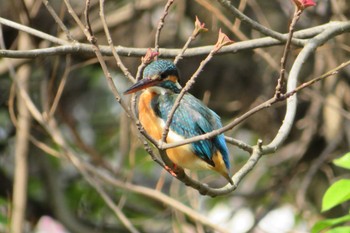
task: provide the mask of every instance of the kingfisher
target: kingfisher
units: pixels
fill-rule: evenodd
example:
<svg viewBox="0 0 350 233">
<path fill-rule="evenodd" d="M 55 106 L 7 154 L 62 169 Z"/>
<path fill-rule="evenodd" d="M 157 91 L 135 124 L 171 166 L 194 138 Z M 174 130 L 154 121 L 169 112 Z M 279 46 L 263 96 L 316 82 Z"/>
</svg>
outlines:
<svg viewBox="0 0 350 233">
<path fill-rule="evenodd" d="M 161 140 L 163 131 L 169 114 L 182 88 L 179 82 L 179 73 L 177 68 L 171 61 L 165 60 L 156 60 L 147 65 L 143 72 L 143 78 L 137 82 L 124 92 L 125 95 L 142 91 L 138 98 L 137 109 L 137 116 L 144 129 L 150 136 L 156 140 Z M 209 139 L 199 141 L 168 149 L 166 151 L 168 158 L 173 162 L 175 166 L 191 170 L 212 170 L 217 172 L 233 184 L 229 171 L 230 167 L 229 153 L 223 133 Z M 177 142 L 189 138 L 207 133 L 222 127 L 221 121 L 219 116 L 191 94 L 186 93 L 181 100 L 180 104 L 174 113 L 166 140 L 167 143 Z"/>
</svg>

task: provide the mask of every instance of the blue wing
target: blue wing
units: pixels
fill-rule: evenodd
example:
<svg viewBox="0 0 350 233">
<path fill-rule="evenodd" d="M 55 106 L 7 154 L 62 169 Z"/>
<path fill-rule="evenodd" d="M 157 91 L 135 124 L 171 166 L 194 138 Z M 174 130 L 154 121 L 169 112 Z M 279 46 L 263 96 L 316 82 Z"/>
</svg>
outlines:
<svg viewBox="0 0 350 233">
<path fill-rule="evenodd" d="M 185 94 L 173 117 L 170 129 L 180 135 L 184 136 L 185 139 L 207 133 L 222 127 L 220 117 L 214 112 L 207 107 L 200 101 L 191 95 L 189 94 Z M 205 161 L 213 166 L 215 166 L 211 156 L 219 149 L 228 170 L 230 166 L 228 156 L 228 151 L 223 133 L 217 136 L 207 140 L 198 141 L 191 144 L 195 154 L 201 157 Z M 160 95 L 153 99 L 151 104 L 153 109 L 158 116 L 165 121 L 178 95 L 179 94 L 172 94 L 170 95 Z"/>
</svg>

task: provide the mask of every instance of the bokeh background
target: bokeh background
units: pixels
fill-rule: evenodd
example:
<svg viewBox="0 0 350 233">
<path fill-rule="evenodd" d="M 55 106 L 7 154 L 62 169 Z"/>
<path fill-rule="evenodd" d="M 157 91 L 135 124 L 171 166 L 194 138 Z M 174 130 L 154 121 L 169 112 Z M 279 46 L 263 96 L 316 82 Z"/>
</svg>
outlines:
<svg viewBox="0 0 350 233">
<path fill-rule="evenodd" d="M 234 192 L 227 196 L 212 198 L 203 195 L 173 178 L 151 159 L 136 136 L 135 128 L 115 99 L 108 86 L 96 57 L 82 52 L 65 55 L 42 56 L 32 59 L 12 59 L 0 57 L 0 231 L 8 232 L 13 208 L 13 186 L 18 164 L 15 159 L 15 153 L 19 146 L 17 120 L 21 110 L 13 80 L 20 67 L 26 66 L 28 77 L 26 81 L 29 95 L 37 107 L 43 112 L 50 108 L 62 82 L 66 82 L 54 115 L 59 129 L 71 147 L 78 155 L 97 169 L 107 172 L 120 181 L 151 189 L 187 206 L 195 212 L 208 218 L 213 224 L 232 232 L 308 232 L 317 220 L 339 216 L 348 212 L 349 205 L 345 204 L 324 213 L 320 212 L 322 197 L 328 186 L 340 177 L 349 177 L 349 172 L 333 165 L 332 160 L 348 152 L 350 143 L 350 68 L 346 68 L 337 74 L 300 92 L 297 114 L 293 128 L 285 143 L 273 154 L 264 156 Z M 28 187 L 23 190 L 27 199 L 25 211 L 25 232 L 41 232 L 41 224 L 46 221 L 53 226 L 62 225 L 59 232 L 128 232 L 95 190 L 68 159 L 52 156 L 36 146 L 38 142 L 60 151 L 43 127 L 34 120 L 28 120 L 29 133 L 26 166 L 28 170 Z M 215 56 L 203 70 L 190 92 L 219 114 L 224 124 L 271 97 L 276 86 L 283 46 L 268 47 Z M 210 31 L 201 34 L 189 47 L 196 47 L 215 44 L 219 28 L 235 41 L 244 41 L 264 36 L 238 20 L 216 1 L 202 0 L 177 0 L 171 7 L 163 28 L 160 39 L 160 48 L 181 48 L 192 32 L 196 15 Z M 139 232 L 214 232 L 219 230 L 199 223 L 160 199 L 111 185 L 103 185 L 111 198 Z M 154 35 L 166 2 L 158 0 L 106 1 L 105 6 L 108 23 L 115 45 L 133 48 L 145 48 L 154 47 Z M 0 1 L 0 16 L 64 39 L 65 35 L 40 0 L 26 1 Z M 292 1 L 278 0 L 268 1 L 246 0 L 235 0 L 231 3 L 254 20 L 278 32 L 287 33 L 294 8 Z M 252 145 L 260 138 L 267 144 L 276 134 L 285 114 L 285 103 L 281 102 L 256 114 L 226 134 Z M 349 59 L 350 39 L 348 34 L 342 34 L 332 39 L 321 47 L 304 65 L 299 82 L 307 81 L 324 73 Z M 317 5 L 304 11 L 295 30 L 311 28 L 331 21 L 348 21 L 350 16 L 350 3 L 345 0 L 318 0 Z M 2 26 L 2 39 L 6 48 L 14 50 L 49 47 L 51 43 L 30 35 L 23 40 L 17 30 L 7 26 Z M 74 39 L 82 43 L 88 42 L 69 14 L 63 1 L 48 1 L 70 31 Z M 196 56 L 182 59 L 178 64 L 183 86 L 191 76 L 205 56 Z M 99 44 L 107 44 L 99 16 L 99 1 L 93 0 L 91 4 L 90 19 Z M 105 58 L 119 92 L 123 91 L 132 84 L 123 74 L 112 57 Z M 231 144 L 230 148 L 233 173 L 239 169 L 249 157 L 248 153 Z M 190 175 L 214 187 L 221 187 L 226 181 L 209 171 Z M 121 56 L 122 60 L 131 73 L 135 74 L 140 63 L 140 57 Z M 83 18 L 84 1 L 71 1 L 75 11 Z M 287 65 L 287 72 L 301 48 L 293 46 Z"/>
</svg>

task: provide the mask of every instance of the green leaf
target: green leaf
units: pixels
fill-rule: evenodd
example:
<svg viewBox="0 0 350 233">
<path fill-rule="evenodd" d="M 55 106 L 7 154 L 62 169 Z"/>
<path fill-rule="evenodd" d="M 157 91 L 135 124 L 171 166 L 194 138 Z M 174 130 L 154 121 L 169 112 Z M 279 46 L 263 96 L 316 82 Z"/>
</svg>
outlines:
<svg viewBox="0 0 350 233">
<path fill-rule="evenodd" d="M 322 206 L 322 212 L 326 211 L 334 207 L 335 206 L 340 204 L 350 199 L 350 180 L 348 179 L 342 179 L 337 181 L 328 188 L 324 196 L 323 195 Z"/>
<path fill-rule="evenodd" d="M 1 230 L 1 225 L 7 225 L 8 221 L 8 219 L 4 216 L 0 214 L 0 228 Z"/>
<path fill-rule="evenodd" d="M 350 215 L 347 215 L 337 218 L 323 220 L 316 223 L 315 224 L 311 230 L 311 233 L 318 233 L 323 230 L 329 227 L 334 226 L 338 224 L 339 224 L 350 221 Z M 350 231 L 346 231 L 349 232 L 350 232 Z M 335 227 L 334 229 L 336 229 Z"/>
<path fill-rule="evenodd" d="M 339 158 L 333 160 L 333 163 L 338 166 L 346 169 L 350 169 L 350 152 L 346 154 Z"/>
<path fill-rule="evenodd" d="M 339 226 L 341 227 L 337 227 L 332 229 L 328 231 L 325 232 L 327 233 L 349 233 L 350 231 L 350 226 Z"/>
</svg>

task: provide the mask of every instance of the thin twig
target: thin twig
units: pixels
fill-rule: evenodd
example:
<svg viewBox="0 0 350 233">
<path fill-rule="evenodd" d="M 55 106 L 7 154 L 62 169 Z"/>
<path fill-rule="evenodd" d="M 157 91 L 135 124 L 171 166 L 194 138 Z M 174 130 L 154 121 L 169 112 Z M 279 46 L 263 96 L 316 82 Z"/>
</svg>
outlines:
<svg viewBox="0 0 350 233">
<path fill-rule="evenodd" d="M 116 187 L 124 189 L 134 193 L 140 194 L 142 195 L 158 201 L 179 211 L 185 214 L 190 218 L 201 223 L 202 224 L 215 230 L 219 232 L 227 232 L 227 230 L 214 223 L 204 215 L 183 204 L 183 203 L 172 198 L 163 193 L 151 188 L 135 185 L 130 183 L 126 183 L 113 177 L 106 173 L 100 171 L 94 167 L 87 163 L 80 161 L 84 166 L 87 170 L 98 177 L 102 180 Z"/>
<path fill-rule="evenodd" d="M 100 0 L 100 18 L 103 25 L 104 30 L 107 40 L 108 43 L 118 66 L 122 71 L 127 78 L 134 83 L 135 79 L 125 66 L 121 60 L 121 59 L 117 52 L 112 39 L 108 26 L 106 21 L 104 9 L 104 0 Z"/>
<path fill-rule="evenodd" d="M 181 91 L 177 97 L 172 108 L 167 117 L 167 120 L 164 127 L 160 144 L 160 148 L 162 145 L 162 143 L 166 142 L 166 140 L 169 130 L 169 128 L 176 110 L 178 108 L 183 97 L 189 90 L 195 82 L 199 75 L 202 71 L 207 63 L 211 60 L 213 56 L 216 52 L 214 48 L 208 55 L 200 64 L 196 71 L 192 76 L 187 82 L 185 86 Z"/>
<path fill-rule="evenodd" d="M 178 62 L 182 57 L 185 52 L 188 48 L 189 45 L 195 38 L 191 35 L 186 42 L 181 51 L 175 58 L 173 62 L 176 65 Z"/>
<path fill-rule="evenodd" d="M 47 115 L 48 118 L 52 117 L 54 114 L 56 110 L 62 95 L 67 79 L 69 74 L 71 70 L 71 57 L 69 54 L 66 58 L 66 67 L 62 76 L 62 78 L 58 87 L 58 89 L 51 107 Z"/>
<path fill-rule="evenodd" d="M 301 50 L 293 64 L 292 68 L 289 73 L 287 84 L 287 92 L 293 92 L 297 88 L 298 78 L 302 67 L 309 57 L 319 46 L 323 44 L 331 38 L 338 33 L 333 28 L 329 28 L 324 31 L 310 40 L 308 44 Z M 294 119 L 296 113 L 297 101 L 296 95 L 291 95 L 287 100 L 286 113 L 283 122 L 278 131 L 275 137 L 269 144 L 264 147 L 264 152 L 269 153 L 274 152 L 283 142 L 286 138 L 290 131 L 292 127 Z M 288 93 L 285 95 L 289 95 Z"/>
<path fill-rule="evenodd" d="M 225 141 L 238 147 L 250 153 L 252 153 L 253 149 L 253 147 L 249 145 L 242 141 L 235 139 L 231 137 L 225 136 Z"/>
<path fill-rule="evenodd" d="M 0 57 L 19 58 L 33 58 L 56 55 L 75 54 L 94 55 L 94 51 L 90 44 L 78 43 L 71 44 L 66 41 L 42 32 L 31 28 L 0 17 L 0 23 L 7 26 L 23 31 L 53 43 L 60 44 L 61 46 L 47 48 L 27 50 L 22 51 L 16 50 L 0 50 Z M 268 37 L 255 39 L 245 41 L 237 42 L 231 45 L 226 46 L 221 49 L 218 54 L 236 53 L 240 51 L 249 50 L 264 47 L 268 47 L 282 44 L 282 42 Z M 334 36 L 340 34 L 350 31 L 350 22 L 331 22 L 326 24 L 307 29 L 301 30 L 294 33 L 294 38 L 311 38 L 327 29 L 332 29 L 335 31 Z M 121 56 L 134 57 L 139 57 L 144 56 L 147 51 L 147 48 L 137 48 L 118 46 L 116 48 L 117 53 Z M 188 48 L 182 57 L 190 57 L 206 55 L 212 50 L 213 46 L 199 46 L 201 47 Z M 166 58 L 175 58 L 181 51 L 181 49 L 160 49 L 159 57 Z M 100 46 L 101 53 L 105 56 L 112 56 L 113 54 L 109 46 Z M 303 40 L 305 45 L 307 41 Z M 286 36 L 288 34 L 282 34 Z"/>
<path fill-rule="evenodd" d="M 87 32 L 85 32 L 85 27 L 84 25 L 75 12 L 73 8 L 70 3 L 70 0 L 64 0 L 66 6 L 68 10 L 68 13 L 72 16 L 74 20 L 77 24 L 81 31 L 83 31 L 86 36 L 87 34 Z"/>
<path fill-rule="evenodd" d="M 241 41 L 247 41 L 251 38 L 249 38 L 240 30 L 238 26 L 239 26 L 241 21 L 236 19 L 233 23 L 222 11 L 219 7 L 214 4 L 212 4 L 211 0 L 198 0 L 196 1 L 217 17 L 217 19 L 221 22 L 237 36 Z M 273 56 L 267 52 L 266 52 L 261 48 L 255 48 L 257 49 L 253 50 L 256 54 L 260 56 L 272 67 L 276 70 L 279 70 L 279 67 L 275 60 L 271 57 Z M 240 8 L 244 7 L 246 1 L 242 1 L 241 0 L 239 9 L 241 12 Z"/>
<path fill-rule="evenodd" d="M 344 68 L 349 65 L 350 65 L 350 60 L 341 64 L 335 68 L 329 71 L 324 74 L 309 81 L 302 84 L 296 88 L 292 91 L 289 92 L 285 94 L 287 98 L 293 95 L 301 90 L 314 84 L 315 83 L 320 81 L 330 76 L 332 76 L 338 74 L 339 70 L 343 69 Z"/>
<path fill-rule="evenodd" d="M 157 29 L 155 36 L 155 51 L 158 52 L 159 52 L 159 43 L 160 33 L 164 25 L 164 23 L 165 19 L 168 14 L 170 6 L 173 4 L 174 0 L 168 0 L 166 5 L 165 5 L 163 13 L 160 19 L 158 24 Z"/>
<path fill-rule="evenodd" d="M 232 43 L 234 43 L 224 34 L 223 34 L 220 29 L 218 40 L 216 44 L 213 48 L 213 49 L 207 56 L 200 64 L 196 71 L 192 76 L 187 82 L 185 86 L 178 95 L 167 117 L 167 119 L 162 133 L 162 137 L 160 142 L 159 143 L 160 148 L 165 141 L 166 143 L 166 139 L 169 132 L 171 122 L 176 111 L 179 106 L 181 101 L 184 96 L 189 90 L 195 82 L 198 77 L 200 73 L 204 68 L 205 66 L 220 49 L 227 44 Z M 160 154 L 163 161 L 168 167 L 174 167 L 172 161 L 168 158 L 166 153 L 164 149 L 159 149 Z M 183 179 L 188 178 L 182 168 L 177 168 L 179 169 L 176 169 L 175 173 L 182 173 L 179 175 L 183 177 L 185 178 Z"/>
<path fill-rule="evenodd" d="M 291 46 L 291 41 L 293 37 L 294 29 L 295 25 L 299 19 L 301 15 L 302 11 L 296 7 L 295 6 L 295 10 L 292 21 L 289 27 L 288 38 L 285 45 L 282 57 L 280 63 L 280 71 L 279 76 L 275 90 L 275 95 L 279 98 L 282 94 L 283 96 L 282 90 L 284 86 L 285 82 L 286 65 Z"/>
<path fill-rule="evenodd" d="M 69 12 L 86 35 L 86 37 L 89 41 L 91 44 L 93 50 L 100 64 L 105 76 L 107 80 L 108 85 L 110 88 L 117 102 L 119 103 L 126 113 L 128 117 L 130 117 L 135 124 L 142 128 L 135 116 L 129 109 L 127 105 L 123 100 L 120 95 L 119 92 L 114 84 L 112 77 L 103 58 L 101 51 L 98 44 L 96 40 L 91 33 L 92 33 L 92 29 L 91 28 L 86 30 L 83 24 L 78 17 L 72 8 L 68 0 L 65 0 L 68 9 L 72 9 Z M 153 159 L 159 163 L 162 166 L 162 162 L 157 159 L 157 158 L 149 147 L 145 147 L 149 149 L 148 153 L 149 152 Z M 155 142 L 153 138 L 143 131 L 139 130 L 140 133 L 149 140 L 154 143 Z M 87 25 L 89 28 L 89 21 L 86 17 Z M 144 142 L 145 145 L 148 142 Z"/>
<path fill-rule="evenodd" d="M 236 8 L 234 7 L 230 1 L 226 0 L 218 0 L 219 3 L 227 9 L 234 15 L 238 18 L 243 22 L 248 24 L 254 29 L 258 31 L 267 36 L 269 36 L 283 42 L 287 41 L 287 36 L 285 36 L 285 35 L 272 30 L 264 26 L 253 20 L 241 12 Z M 302 46 L 303 42 L 299 40 L 294 38 L 292 41 L 294 45 Z"/>
<path fill-rule="evenodd" d="M 127 113 L 127 107 L 120 97 L 120 96 L 117 90 L 114 85 L 113 81 L 102 56 L 99 49 L 95 38 L 94 38 L 89 19 L 89 8 L 90 0 L 86 0 L 86 7 L 84 12 L 87 29 L 83 30 L 87 38 L 93 47 L 94 50 L 102 68 L 108 81 L 113 83 L 112 88 L 117 100 L 121 105 Z M 124 226 L 132 232 L 138 232 L 124 215 L 121 211 L 118 211 L 118 208 L 113 208 L 116 206 L 111 206 L 111 204 L 110 199 L 105 199 L 106 202 L 112 209 L 116 214 L 119 219 L 120 219 Z M 75 19 L 77 24 L 80 25 L 81 29 L 85 29 L 82 23 L 79 19 L 74 11 L 70 11 L 70 13 L 74 19 Z M 72 8 L 71 7 L 68 0 L 65 0 L 66 4 L 68 8 Z M 98 186 L 94 186 L 99 193 L 101 194 L 100 190 Z M 75 156 L 71 155 L 69 157 L 73 163 L 72 157 L 73 159 L 74 157 Z M 84 176 L 84 171 L 80 169 L 80 171 Z M 64 140 L 60 137 L 60 141 Z M 75 166 L 79 169 L 81 167 L 77 166 Z M 64 142 L 61 142 L 62 145 L 64 145 Z M 106 196 L 103 197 L 106 198 Z"/>
<path fill-rule="evenodd" d="M 50 4 L 48 0 L 42 0 L 43 3 L 48 11 L 54 19 L 56 23 L 61 29 L 65 34 L 68 40 L 72 42 L 74 42 L 75 41 L 72 35 L 69 30 L 62 21 L 56 13 L 55 11 Z"/>
<path fill-rule="evenodd" d="M 32 28 L 10 20 L 0 17 L 0 23 L 7 26 L 18 29 L 18 30 L 23 31 L 36 36 L 43 39 L 50 41 L 53 43 L 62 45 L 66 45 L 70 43 L 67 41 L 48 34 Z"/>
<path fill-rule="evenodd" d="M 90 22 L 89 16 L 90 0 L 86 0 L 85 2 L 84 15 L 86 25 L 85 26 L 85 31 L 86 29 L 88 33 L 85 33 L 86 36 L 90 43 L 96 43 L 96 38 L 94 36 Z"/>
<path fill-rule="evenodd" d="M 184 45 L 181 51 L 175 58 L 173 64 L 174 62 L 175 66 L 182 57 L 185 52 L 188 48 L 189 44 L 198 36 L 200 32 L 209 30 L 205 28 L 205 24 L 200 22 L 198 18 L 199 17 L 196 17 L 195 26 L 190 37 L 188 39 Z"/>
<path fill-rule="evenodd" d="M 105 191 L 99 182 L 94 178 L 89 175 L 84 171 L 80 172 L 83 174 L 85 180 L 87 180 L 90 185 L 95 188 L 95 189 L 109 207 L 114 212 L 117 217 L 130 232 L 135 233 L 139 233 L 139 232 L 135 227 L 129 220 L 121 210 L 113 201 L 111 198 Z"/>
<path fill-rule="evenodd" d="M 182 140 L 182 141 L 170 143 L 164 143 L 158 147 L 161 149 L 167 149 L 191 143 L 202 140 L 205 140 L 214 137 L 231 129 L 238 124 L 242 122 L 248 117 L 263 109 L 270 107 L 274 103 L 278 102 L 276 98 L 272 98 L 257 106 L 230 122 L 230 123 L 219 129 L 205 134 Z M 319 35 L 314 38 L 310 42 L 302 51 L 298 56 L 296 61 L 293 66 L 288 80 L 287 89 L 288 92 L 293 92 L 297 87 L 297 81 L 298 75 L 303 64 L 306 58 L 321 44 L 325 43 L 328 39 L 333 38 L 335 32 L 337 31 L 333 28 L 329 28 Z M 269 153 L 274 152 L 284 139 L 290 130 L 289 128 L 292 124 L 289 116 L 287 116 L 287 120 L 283 121 L 283 123 L 279 131 L 279 133 L 272 142 L 268 145 L 264 147 L 264 153 Z M 288 98 L 287 103 L 287 110 L 297 105 L 290 100 L 296 95 L 287 94 L 286 94 Z M 340 69 L 344 68 L 343 63 L 340 68 Z M 285 96 L 281 101 L 286 99 Z M 303 83 L 299 88 L 304 85 Z"/>
<path fill-rule="evenodd" d="M 159 146 L 164 146 L 160 149 L 163 151 L 166 149 L 186 144 L 197 141 L 202 140 L 208 139 L 226 131 L 231 127 L 233 127 L 246 119 L 253 114 L 278 102 L 283 101 L 293 96 L 297 92 L 315 83 L 335 74 L 340 70 L 350 64 L 350 61 L 348 61 L 333 69 L 325 74 L 310 81 L 302 84 L 291 91 L 282 96 L 278 98 L 275 96 L 267 101 L 250 110 L 241 116 L 237 118 L 232 122 L 225 126 L 220 129 L 201 135 L 187 139 L 177 142 L 161 145 Z M 185 174 L 183 170 L 179 170 L 181 171 L 177 171 L 177 178 L 187 185 L 188 185 L 198 190 L 201 194 L 213 196 L 218 195 L 223 195 L 228 192 L 232 192 L 238 184 L 234 182 L 234 185 L 230 188 L 211 189 L 211 188 L 191 179 Z M 278 147 L 271 147 L 272 143 L 264 147 L 261 142 L 258 145 L 261 152 L 260 156 L 275 151 Z M 289 131 L 283 131 L 283 137 L 288 136 Z M 276 137 L 278 136 L 282 137 L 281 131 L 279 132 Z M 249 162 L 249 164 L 255 165 L 256 163 Z M 250 167 L 247 165 L 246 170 Z M 245 176 L 237 176 L 242 178 Z M 237 182 L 241 181 L 238 178 Z M 235 177 L 236 173 L 233 177 Z"/>
<path fill-rule="evenodd" d="M 17 102 L 18 114 L 16 136 L 15 145 L 15 152 L 14 156 L 15 160 L 14 179 L 13 186 L 13 208 L 11 218 L 11 232 L 16 233 L 22 232 L 24 228 L 26 204 L 27 191 L 28 173 L 28 161 L 29 139 L 31 122 L 31 118 L 27 107 L 26 106 L 25 101 L 20 95 L 17 91 Z M 14 79 L 19 81 L 23 90 L 27 91 L 29 87 L 28 81 L 31 73 L 31 69 L 29 65 L 23 65 L 18 70 Z M 21 33 L 19 36 L 19 42 L 22 46 L 27 47 L 31 43 L 26 34 Z"/>
<path fill-rule="evenodd" d="M 276 102 L 276 98 L 271 98 L 263 103 L 251 109 L 242 115 L 236 118 L 228 124 L 219 129 L 212 131 L 208 133 L 193 137 L 176 142 L 168 143 L 164 143 L 161 145 L 159 145 L 160 149 L 167 149 L 191 143 L 202 140 L 207 140 L 218 135 L 223 133 L 231 129 L 245 120 L 252 115 L 266 108 L 269 108 L 272 104 Z"/>
</svg>

